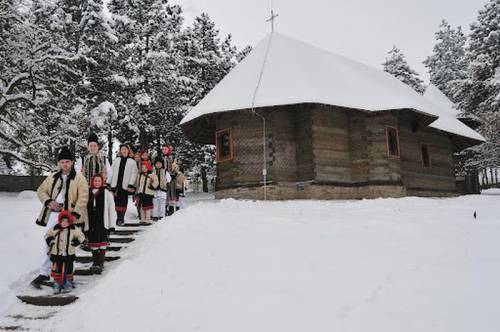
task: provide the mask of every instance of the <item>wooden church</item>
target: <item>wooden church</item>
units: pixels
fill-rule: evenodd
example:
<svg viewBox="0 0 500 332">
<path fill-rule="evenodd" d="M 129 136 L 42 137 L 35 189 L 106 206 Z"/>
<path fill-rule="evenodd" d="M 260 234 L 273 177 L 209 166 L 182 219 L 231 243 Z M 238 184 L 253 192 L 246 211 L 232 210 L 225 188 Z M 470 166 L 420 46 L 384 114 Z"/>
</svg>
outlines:
<svg viewBox="0 0 500 332">
<path fill-rule="evenodd" d="M 352 60 L 326 51 L 278 33 L 271 33 L 208 94 L 200 103 L 190 110 L 181 123 L 182 131 L 194 142 L 216 145 L 217 172 L 216 187 L 216 198 L 264 199 L 264 193 L 268 199 L 354 199 L 384 197 L 421 196 L 456 196 L 453 153 L 482 142 L 483 137 L 457 119 L 452 112 L 422 96 L 389 74 Z M 266 174 L 264 186 L 263 168 Z"/>
</svg>

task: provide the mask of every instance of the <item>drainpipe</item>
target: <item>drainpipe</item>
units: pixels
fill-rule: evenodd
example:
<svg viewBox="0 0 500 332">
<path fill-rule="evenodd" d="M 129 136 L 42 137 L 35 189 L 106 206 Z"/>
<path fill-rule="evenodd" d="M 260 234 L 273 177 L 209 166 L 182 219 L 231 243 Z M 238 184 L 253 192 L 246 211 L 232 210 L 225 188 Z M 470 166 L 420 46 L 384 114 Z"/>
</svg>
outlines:
<svg viewBox="0 0 500 332">
<path fill-rule="evenodd" d="M 266 121 L 265 117 L 253 110 L 253 114 L 257 116 L 262 119 L 263 123 L 263 139 L 262 143 L 263 147 L 263 167 L 262 171 L 263 179 L 264 199 L 265 200 L 267 200 L 267 164 L 266 145 L 267 147 L 266 140 Z"/>
<path fill-rule="evenodd" d="M 269 39 L 264 57 L 259 75 L 256 87 L 253 94 L 252 103 L 252 107 L 251 109 L 252 113 L 262 119 L 263 123 L 263 167 L 262 172 L 263 178 L 264 200 L 267 200 L 267 170 L 266 141 L 266 120 L 264 116 L 258 113 L 255 109 L 255 103 L 258 91 L 261 83 L 268 57 L 270 48 L 274 34 L 275 33 L 271 33 Z"/>
</svg>

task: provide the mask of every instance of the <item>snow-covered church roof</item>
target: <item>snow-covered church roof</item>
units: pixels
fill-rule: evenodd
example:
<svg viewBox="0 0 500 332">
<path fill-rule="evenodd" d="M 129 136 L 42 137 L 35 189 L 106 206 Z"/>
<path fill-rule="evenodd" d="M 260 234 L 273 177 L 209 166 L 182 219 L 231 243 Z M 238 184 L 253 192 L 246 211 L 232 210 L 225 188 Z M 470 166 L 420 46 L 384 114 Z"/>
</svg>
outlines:
<svg viewBox="0 0 500 332">
<path fill-rule="evenodd" d="M 430 84 L 426 89 L 423 96 L 429 101 L 437 106 L 441 107 L 445 111 L 447 111 L 451 115 L 458 118 L 459 112 L 455 107 L 454 103 L 438 88 L 434 84 Z"/>
<path fill-rule="evenodd" d="M 484 137 L 460 121 L 459 111 L 455 108 L 455 104 L 438 88 L 431 83 L 427 88 L 424 94 L 424 98 L 434 105 L 436 111 L 439 115 L 439 118 L 430 125 L 431 127 L 448 132 L 465 137 L 481 141 L 485 141 Z M 457 126 L 461 124 L 461 127 Z"/>
<path fill-rule="evenodd" d="M 190 110 L 181 122 L 181 126 L 209 114 L 255 108 L 306 103 L 318 103 L 375 112 L 402 109 L 412 109 L 419 113 L 440 117 L 430 125 L 437 129 L 475 140 L 484 140 L 482 136 L 452 116 L 448 116 L 448 111 L 434 104 L 388 73 L 278 33 L 270 33 L 250 53 L 245 59 L 241 62 L 194 107 Z M 254 94 L 260 78 L 260 84 L 254 99 Z"/>
</svg>

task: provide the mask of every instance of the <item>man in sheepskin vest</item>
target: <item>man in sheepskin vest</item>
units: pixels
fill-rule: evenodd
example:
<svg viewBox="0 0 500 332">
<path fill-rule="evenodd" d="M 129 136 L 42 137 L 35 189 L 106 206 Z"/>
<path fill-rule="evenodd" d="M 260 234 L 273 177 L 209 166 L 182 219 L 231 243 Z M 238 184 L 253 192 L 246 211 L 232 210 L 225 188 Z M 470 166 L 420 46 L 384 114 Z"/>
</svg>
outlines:
<svg viewBox="0 0 500 332">
<path fill-rule="evenodd" d="M 77 159 L 76 163 L 75 168 L 77 172 L 81 172 L 87 180 L 87 182 L 90 186 L 90 181 L 94 175 L 100 174 L 105 180 L 107 182 L 111 181 L 112 175 L 112 169 L 105 155 L 100 153 L 100 146 L 98 138 L 95 133 L 91 133 L 88 138 L 87 143 L 88 154 L 84 156 Z"/>
<path fill-rule="evenodd" d="M 36 223 L 44 228 L 44 234 L 51 229 L 57 224 L 58 216 L 60 211 L 67 210 L 74 216 L 76 225 L 84 226 L 86 218 L 86 207 L 88 199 L 88 186 L 85 177 L 74 169 L 74 158 L 68 147 L 63 147 L 58 156 L 59 171 L 48 176 L 40 186 L 37 191 L 38 198 L 43 205 L 42 209 Z M 44 241 L 39 275 L 31 283 L 35 288 L 40 288 L 42 283 L 49 280 L 51 267 L 50 258 L 48 254 L 50 249 Z"/>
<path fill-rule="evenodd" d="M 91 185 L 91 179 L 96 175 L 100 175 L 104 180 L 111 181 L 112 173 L 112 169 L 105 155 L 100 153 L 100 146 L 98 138 L 95 133 L 91 133 L 88 138 L 87 142 L 87 146 L 88 154 L 84 156 L 77 159 L 75 166 L 75 170 L 82 173 L 82 174 L 86 179 L 89 186 Z M 87 241 L 82 244 L 81 248 L 88 251 Z"/>
</svg>

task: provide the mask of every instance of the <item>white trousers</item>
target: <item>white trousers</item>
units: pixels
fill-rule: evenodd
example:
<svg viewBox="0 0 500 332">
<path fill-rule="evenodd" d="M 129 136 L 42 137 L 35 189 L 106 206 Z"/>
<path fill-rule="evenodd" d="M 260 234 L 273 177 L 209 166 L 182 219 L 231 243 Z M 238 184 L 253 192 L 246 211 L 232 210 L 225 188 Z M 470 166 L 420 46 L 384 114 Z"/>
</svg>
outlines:
<svg viewBox="0 0 500 332">
<path fill-rule="evenodd" d="M 178 208 L 180 209 L 184 209 L 185 207 L 185 201 L 184 197 L 179 197 L 178 200 Z"/>
<path fill-rule="evenodd" d="M 152 217 L 157 218 L 161 218 L 165 217 L 165 211 L 166 203 L 166 199 L 162 197 L 154 197 L 153 200 L 153 204 Z"/>
<path fill-rule="evenodd" d="M 43 242 L 42 247 L 42 254 L 40 260 L 41 263 L 39 273 L 41 275 L 50 276 L 51 269 L 50 252 L 50 248 L 47 244 L 45 240 L 45 234 L 51 229 L 58 223 L 58 218 L 59 212 L 50 212 L 47 224 L 44 228 L 42 238 Z"/>
</svg>

